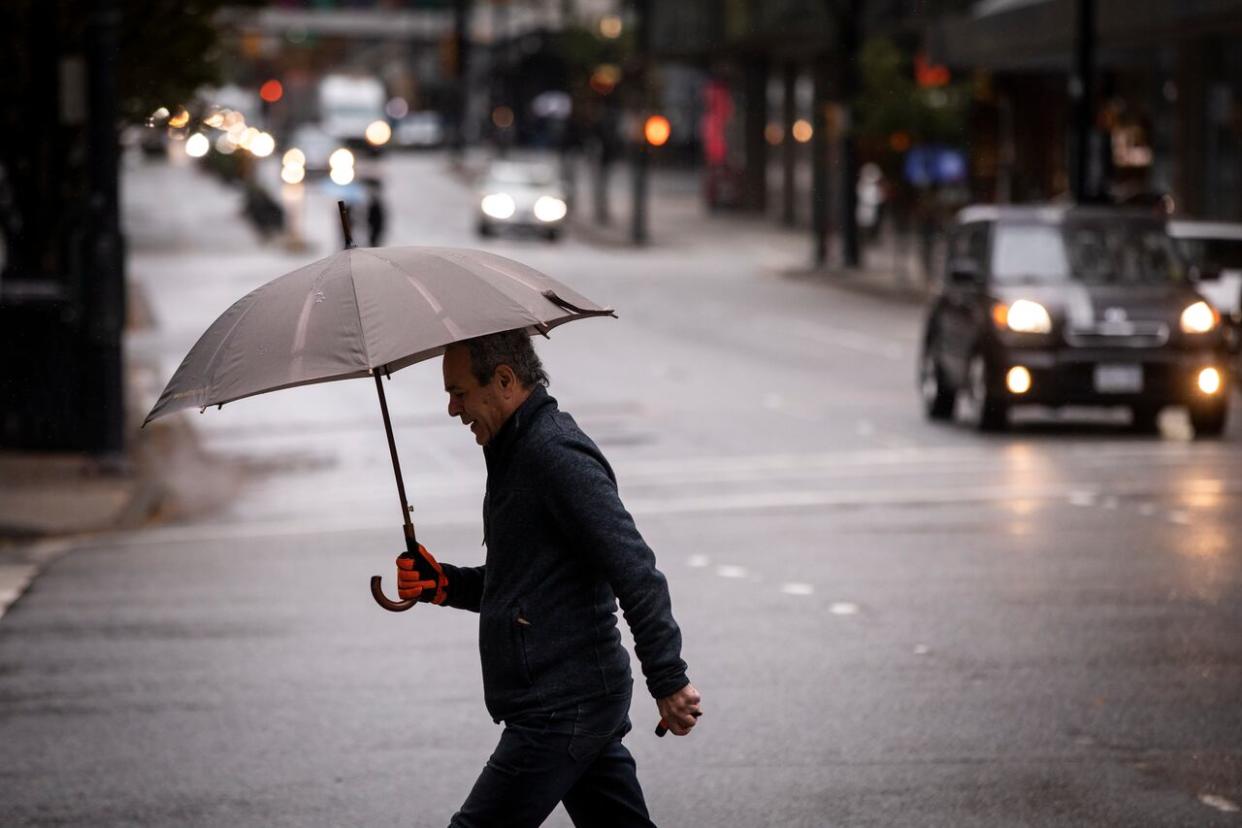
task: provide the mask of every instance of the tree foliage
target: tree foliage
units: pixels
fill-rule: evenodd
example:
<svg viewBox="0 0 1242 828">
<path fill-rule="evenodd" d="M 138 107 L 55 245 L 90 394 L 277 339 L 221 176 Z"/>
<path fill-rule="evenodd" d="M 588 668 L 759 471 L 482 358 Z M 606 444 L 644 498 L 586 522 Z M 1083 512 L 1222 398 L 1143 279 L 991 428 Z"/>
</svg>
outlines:
<svg viewBox="0 0 1242 828">
<path fill-rule="evenodd" d="M 222 7 L 257 6 L 258 0 L 119 0 L 117 5 L 121 15 L 119 49 L 118 81 L 121 113 L 126 120 L 139 122 L 160 106 L 170 107 L 188 101 L 199 87 L 218 83 L 224 54 L 221 42 L 222 32 L 218 14 Z"/>
<path fill-rule="evenodd" d="M 922 88 L 915 83 L 912 60 L 887 38 L 875 37 L 865 42 L 861 54 L 862 89 L 857 104 L 860 135 L 870 142 L 887 142 L 894 133 L 904 133 L 913 144 L 928 143 L 960 144 L 965 137 L 966 115 L 970 99 L 969 83 L 958 82 L 936 87 Z"/>
</svg>

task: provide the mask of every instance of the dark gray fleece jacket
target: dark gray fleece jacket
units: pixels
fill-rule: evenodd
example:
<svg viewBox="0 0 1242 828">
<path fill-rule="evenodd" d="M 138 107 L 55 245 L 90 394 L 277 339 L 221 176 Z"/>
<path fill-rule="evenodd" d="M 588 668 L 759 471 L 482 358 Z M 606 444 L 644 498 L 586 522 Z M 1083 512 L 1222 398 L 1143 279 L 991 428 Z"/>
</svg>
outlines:
<svg viewBox="0 0 1242 828">
<path fill-rule="evenodd" d="M 650 695 L 659 699 L 687 685 L 686 664 L 680 657 L 681 635 L 673 616 L 666 579 L 656 567 L 654 557 L 619 498 L 614 473 L 598 448 L 539 386 L 484 448 L 489 476 L 483 510 L 486 565 L 472 568 L 443 565 L 449 581 L 447 605 L 479 612 L 479 641 L 486 706 L 498 723 L 519 713 L 554 709 L 604 695 L 630 691 L 632 684 L 628 655 L 622 645 L 616 618 L 617 600 L 630 627 Z"/>
</svg>

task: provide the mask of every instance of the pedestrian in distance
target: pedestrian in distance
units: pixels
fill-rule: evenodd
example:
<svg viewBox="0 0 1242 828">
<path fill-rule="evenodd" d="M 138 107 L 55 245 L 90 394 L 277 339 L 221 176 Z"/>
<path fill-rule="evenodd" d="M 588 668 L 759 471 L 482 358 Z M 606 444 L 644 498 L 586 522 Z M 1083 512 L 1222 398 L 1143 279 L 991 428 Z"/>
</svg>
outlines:
<svg viewBox="0 0 1242 828">
<path fill-rule="evenodd" d="M 459 811 L 451 819 L 450 828 L 539 826 L 560 802 L 579 827 L 652 826 L 632 756 L 621 741 L 630 729 L 631 671 L 615 618 L 618 601 L 631 630 L 645 681 L 663 724 L 676 735 L 688 735 L 701 713 L 700 696 L 688 679 L 666 580 L 619 496 L 613 471 L 599 449 L 547 392 L 548 378 L 527 334 L 514 330 L 449 345 L 442 360 L 449 415 L 467 425 L 484 453 L 488 479 L 483 505 L 485 564 L 474 568 L 441 564 L 421 545 L 416 558 L 398 557 L 399 597 L 479 612 L 479 641 L 485 703 L 492 720 L 505 723 L 498 744 Z"/>
<path fill-rule="evenodd" d="M 387 213 L 382 196 L 382 182 L 378 179 L 367 179 L 366 184 L 367 199 L 366 208 L 369 247 L 378 247 L 382 245 L 382 241 L 385 233 Z"/>
</svg>

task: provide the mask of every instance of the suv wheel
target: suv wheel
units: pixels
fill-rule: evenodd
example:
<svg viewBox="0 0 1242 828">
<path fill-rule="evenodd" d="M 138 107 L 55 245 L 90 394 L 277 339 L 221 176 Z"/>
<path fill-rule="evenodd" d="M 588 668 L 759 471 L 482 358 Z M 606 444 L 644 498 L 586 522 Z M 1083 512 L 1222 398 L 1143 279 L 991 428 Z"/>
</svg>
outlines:
<svg viewBox="0 0 1242 828">
<path fill-rule="evenodd" d="M 949 420 L 953 414 L 956 392 L 948 382 L 943 370 L 934 356 L 932 344 L 928 343 L 920 364 L 920 388 L 925 415 L 929 420 L 940 421 Z"/>
<path fill-rule="evenodd" d="M 1225 399 L 1210 403 L 1190 406 L 1189 414 L 1191 423 L 1196 437 L 1219 437 L 1223 434 L 1228 412 L 1228 405 Z"/>
<path fill-rule="evenodd" d="M 971 421 L 977 430 L 985 432 L 1001 431 L 1008 425 L 1008 408 L 1006 400 L 999 397 L 988 381 L 989 367 L 983 354 L 976 352 L 970 359 L 967 375 L 967 396 Z"/>
</svg>

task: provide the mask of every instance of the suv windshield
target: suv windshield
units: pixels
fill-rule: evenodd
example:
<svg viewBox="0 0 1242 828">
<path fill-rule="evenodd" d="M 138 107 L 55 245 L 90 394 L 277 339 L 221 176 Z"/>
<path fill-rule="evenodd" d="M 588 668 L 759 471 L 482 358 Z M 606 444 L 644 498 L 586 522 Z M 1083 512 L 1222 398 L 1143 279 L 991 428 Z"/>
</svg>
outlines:
<svg viewBox="0 0 1242 828">
<path fill-rule="evenodd" d="M 1151 285 L 1183 282 L 1185 276 L 1182 263 L 1167 233 L 1159 226 L 1143 223 L 1103 221 L 1068 223 L 1064 225 L 1038 224 L 998 225 L 995 230 L 992 269 L 993 281 L 1003 284 L 1063 282 L 1073 279 L 1090 284 Z"/>
<path fill-rule="evenodd" d="M 1242 270 L 1242 239 L 1196 238 L 1180 238 L 1177 243 L 1187 259 L 1204 267 L 1220 270 Z"/>
</svg>

